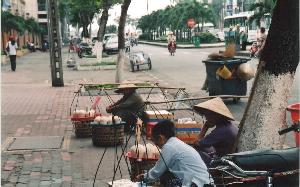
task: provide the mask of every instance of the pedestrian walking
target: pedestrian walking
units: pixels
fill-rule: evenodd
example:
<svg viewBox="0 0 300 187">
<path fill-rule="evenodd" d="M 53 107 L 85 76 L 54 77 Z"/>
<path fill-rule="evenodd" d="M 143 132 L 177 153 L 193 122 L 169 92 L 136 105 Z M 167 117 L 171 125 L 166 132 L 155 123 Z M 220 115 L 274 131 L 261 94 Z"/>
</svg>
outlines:
<svg viewBox="0 0 300 187">
<path fill-rule="evenodd" d="M 11 65 L 11 70 L 14 71 L 16 70 L 16 57 L 17 49 L 18 47 L 16 42 L 14 38 L 15 37 L 10 36 L 9 39 L 9 41 L 6 46 L 6 51 L 9 56 Z"/>
<path fill-rule="evenodd" d="M 236 51 L 240 51 L 240 26 L 238 23 L 236 26 L 236 29 L 234 33 L 235 33 L 235 39 Z"/>
<path fill-rule="evenodd" d="M 241 32 L 240 37 L 241 35 L 242 46 L 241 50 L 245 51 L 246 50 L 247 40 L 248 37 L 246 32 L 242 31 Z"/>
</svg>

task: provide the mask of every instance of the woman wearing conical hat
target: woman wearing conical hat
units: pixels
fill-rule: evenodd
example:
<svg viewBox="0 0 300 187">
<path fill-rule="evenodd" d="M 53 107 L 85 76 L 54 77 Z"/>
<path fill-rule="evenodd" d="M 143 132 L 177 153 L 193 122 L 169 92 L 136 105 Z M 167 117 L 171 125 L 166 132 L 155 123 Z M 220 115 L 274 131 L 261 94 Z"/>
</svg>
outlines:
<svg viewBox="0 0 300 187">
<path fill-rule="evenodd" d="M 216 156 L 218 157 L 226 155 L 232 151 L 232 147 L 234 143 L 238 132 L 238 128 L 230 121 L 234 121 L 234 117 L 224 103 L 221 98 L 217 97 L 217 98 L 212 99 L 194 106 L 195 110 L 206 118 L 206 121 L 198 137 L 198 140 L 194 144 L 194 146 L 198 151 L 202 157 L 209 156 L 211 157 L 203 158 L 208 164 L 210 159 L 211 158 Z M 210 133 L 206 135 L 208 128 L 216 127 Z"/>
<path fill-rule="evenodd" d="M 123 97 L 119 100 L 113 104 L 107 107 L 106 110 L 108 113 L 112 113 L 114 115 L 121 117 L 122 120 L 126 122 L 125 129 L 125 131 L 128 131 L 130 126 L 135 125 L 138 117 L 144 121 L 148 119 L 147 118 L 145 112 L 145 106 L 144 102 L 142 98 L 136 91 L 137 87 L 133 84 L 129 83 L 125 83 L 118 86 L 118 89 L 114 92 L 118 93 L 122 93 Z"/>
</svg>

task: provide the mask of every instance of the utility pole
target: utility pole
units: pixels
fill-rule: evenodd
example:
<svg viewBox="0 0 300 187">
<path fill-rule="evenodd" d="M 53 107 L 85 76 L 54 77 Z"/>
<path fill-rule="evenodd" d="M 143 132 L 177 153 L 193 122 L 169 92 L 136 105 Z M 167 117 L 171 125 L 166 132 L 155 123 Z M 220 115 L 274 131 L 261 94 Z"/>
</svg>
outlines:
<svg viewBox="0 0 300 187">
<path fill-rule="evenodd" d="M 60 87 L 64 86 L 63 79 L 62 63 L 61 50 L 60 30 L 59 27 L 58 7 L 57 0 L 47 0 L 48 8 L 48 33 L 49 37 L 50 57 L 51 72 L 52 82 L 52 86 L 55 87 Z"/>
</svg>

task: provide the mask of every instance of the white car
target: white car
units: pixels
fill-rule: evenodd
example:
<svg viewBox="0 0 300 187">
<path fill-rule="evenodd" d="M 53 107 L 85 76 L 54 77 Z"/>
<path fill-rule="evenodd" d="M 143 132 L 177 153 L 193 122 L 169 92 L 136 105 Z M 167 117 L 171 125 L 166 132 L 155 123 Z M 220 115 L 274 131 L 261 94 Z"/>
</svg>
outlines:
<svg viewBox="0 0 300 187">
<path fill-rule="evenodd" d="M 107 41 L 103 46 L 103 51 L 109 53 L 117 53 L 118 51 L 118 37 L 112 37 L 107 40 Z M 125 39 L 125 46 L 126 52 L 129 52 L 130 50 L 130 41 L 127 39 Z"/>
<path fill-rule="evenodd" d="M 117 37 L 117 34 L 113 33 L 108 33 L 110 34 L 105 34 L 103 38 L 103 43 L 106 43 L 108 40 L 109 39 L 113 37 Z"/>
</svg>

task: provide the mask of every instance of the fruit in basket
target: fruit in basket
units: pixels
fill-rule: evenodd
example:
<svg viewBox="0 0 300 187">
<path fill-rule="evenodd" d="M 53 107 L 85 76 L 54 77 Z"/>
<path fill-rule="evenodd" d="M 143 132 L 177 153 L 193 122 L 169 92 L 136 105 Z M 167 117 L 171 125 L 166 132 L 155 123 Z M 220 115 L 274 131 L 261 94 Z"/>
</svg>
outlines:
<svg viewBox="0 0 300 187">
<path fill-rule="evenodd" d="M 86 110 L 75 109 L 73 113 L 73 117 L 78 118 L 93 117 L 95 116 L 95 110 L 91 109 L 93 110 L 86 111 Z"/>
<path fill-rule="evenodd" d="M 146 151 L 148 155 L 148 158 L 159 158 L 160 154 L 158 148 L 154 145 L 150 143 L 147 143 L 146 146 Z"/>
<path fill-rule="evenodd" d="M 95 122 L 103 125 L 109 125 L 113 124 L 112 119 L 114 119 L 116 125 L 117 124 L 121 123 L 121 118 L 117 116 L 113 116 L 109 115 L 110 116 L 97 116 L 94 120 Z"/>
<path fill-rule="evenodd" d="M 130 148 L 130 151 L 133 157 L 140 158 L 144 158 L 146 151 L 146 149 L 144 145 L 138 144 L 133 146 Z"/>
<path fill-rule="evenodd" d="M 75 109 L 73 113 L 73 117 L 82 118 L 84 118 L 86 114 L 86 111 L 84 110 Z"/>
</svg>

